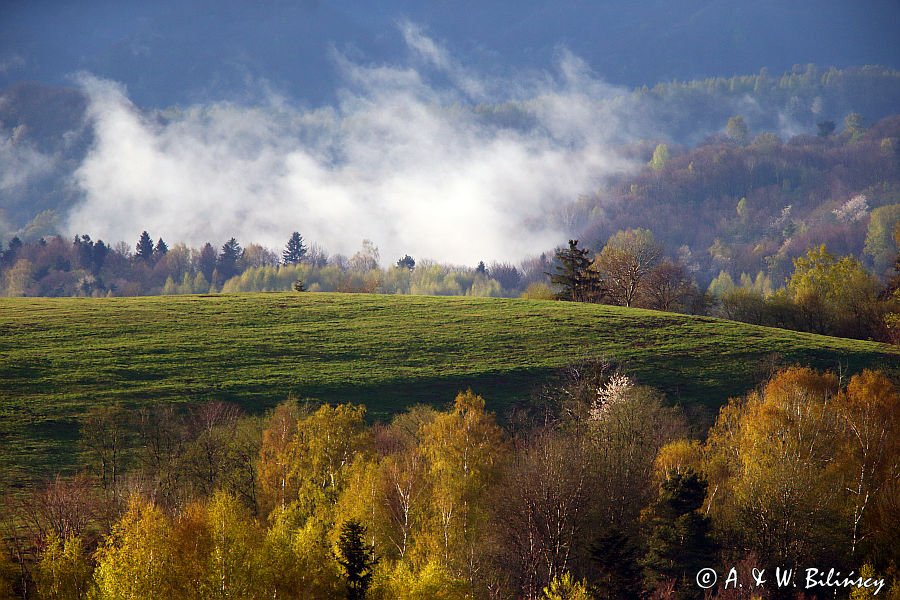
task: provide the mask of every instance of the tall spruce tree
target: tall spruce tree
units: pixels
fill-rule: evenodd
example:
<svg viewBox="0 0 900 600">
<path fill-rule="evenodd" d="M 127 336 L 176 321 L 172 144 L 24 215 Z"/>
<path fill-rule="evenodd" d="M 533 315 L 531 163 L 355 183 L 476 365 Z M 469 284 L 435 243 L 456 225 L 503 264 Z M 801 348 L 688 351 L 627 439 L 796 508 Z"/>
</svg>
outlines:
<svg viewBox="0 0 900 600">
<path fill-rule="evenodd" d="M 164 256 L 168 251 L 168 247 L 162 238 L 159 238 L 155 247 L 153 251 L 154 256 L 154 260 L 158 260 Z"/>
<path fill-rule="evenodd" d="M 667 581 L 674 581 L 676 597 L 680 600 L 696 600 L 703 597 L 703 590 L 696 585 L 695 578 L 700 569 L 713 565 L 716 557 L 716 546 L 711 537 L 711 519 L 699 511 L 706 496 L 707 482 L 690 469 L 670 471 L 660 486 L 657 499 L 651 510 L 647 525 L 647 550 L 643 562 L 646 583 L 651 589 Z"/>
<path fill-rule="evenodd" d="M 84 235 L 80 236 L 76 235 L 74 238 L 73 245 L 79 266 L 84 269 L 91 269 L 92 264 L 94 244 L 89 235 Z"/>
<path fill-rule="evenodd" d="M 569 240 L 569 249 L 557 249 L 555 256 L 558 263 L 555 274 L 551 274 L 551 283 L 559 288 L 556 298 L 560 300 L 588 302 L 597 300 L 602 294 L 602 290 L 599 275 L 591 266 L 592 262 L 589 257 L 590 251 L 585 248 L 578 248 L 578 240 Z"/>
<path fill-rule="evenodd" d="M 92 262 L 91 271 L 95 276 L 98 275 L 106 259 L 110 252 L 110 247 L 101 240 L 98 240 L 93 247 Z"/>
<path fill-rule="evenodd" d="M 146 230 L 141 233 L 141 234 L 136 246 L 136 257 L 149 263 L 153 260 L 153 255 L 154 245 L 152 239 Z"/>
<path fill-rule="evenodd" d="M 637 547 L 627 535 L 615 526 L 611 526 L 599 536 L 590 548 L 590 555 L 597 567 L 599 575 L 595 583 L 598 600 L 638 600 L 641 596 L 641 571 L 638 562 L 639 556 Z"/>
<path fill-rule="evenodd" d="M 373 569 L 378 561 L 372 550 L 366 546 L 365 539 L 366 528 L 358 521 L 352 519 L 347 521 L 342 525 L 338 544 L 338 553 L 337 560 L 345 572 L 347 584 L 347 600 L 364 600 L 373 576 Z"/>
<path fill-rule="evenodd" d="M 243 255 L 243 251 L 236 238 L 232 237 L 223 246 L 216 265 L 220 281 L 215 283 L 220 285 L 232 277 L 238 274 L 238 262 Z"/>
<path fill-rule="evenodd" d="M 296 231 L 292 233 L 282 254 L 282 260 L 284 265 L 295 265 L 301 263 L 307 252 L 307 247 L 303 244 L 303 239 L 300 233 Z"/>
<path fill-rule="evenodd" d="M 201 249 L 197 264 L 198 269 L 205 279 L 208 284 L 212 279 L 212 272 L 216 269 L 217 255 L 216 251 L 212 245 L 207 241 Z"/>
<path fill-rule="evenodd" d="M 22 248 L 23 244 L 20 238 L 17 236 L 11 239 L 8 243 L 8 247 L 6 251 L 0 253 L 0 265 L 5 266 L 10 266 L 15 263 L 16 256 L 20 249 Z"/>
</svg>

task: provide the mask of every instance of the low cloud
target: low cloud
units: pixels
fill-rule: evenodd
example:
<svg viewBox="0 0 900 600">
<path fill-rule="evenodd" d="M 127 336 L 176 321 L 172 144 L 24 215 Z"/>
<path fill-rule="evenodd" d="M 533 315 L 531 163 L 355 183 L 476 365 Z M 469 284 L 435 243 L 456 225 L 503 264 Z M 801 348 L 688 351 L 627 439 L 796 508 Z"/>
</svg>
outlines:
<svg viewBox="0 0 900 600">
<path fill-rule="evenodd" d="M 13 131 L 7 138 L 7 132 L 0 129 L 0 194 L 11 194 L 19 191 L 26 186 L 33 180 L 49 172 L 54 164 L 52 158 L 40 152 L 29 145 L 17 143 L 17 132 Z"/>
<path fill-rule="evenodd" d="M 69 213 L 68 230 L 111 240 L 136 238 L 142 229 L 172 241 L 220 244 L 231 236 L 280 248 L 294 229 L 333 252 L 352 254 L 365 238 L 375 242 L 386 262 L 407 254 L 470 266 L 481 260 L 515 260 L 560 244 L 572 233 L 547 216 L 581 195 L 596 190 L 609 175 L 634 168 L 613 150 L 617 144 L 641 134 L 614 99 L 624 93 L 596 79 L 579 59 L 561 50 L 555 71 L 499 80 L 473 74 L 415 26 L 404 22 L 399 26 L 410 51 L 409 64 L 369 66 L 336 57 L 345 83 L 334 106 L 309 110 L 273 95 L 255 107 L 219 102 L 163 111 L 141 111 L 129 101 L 127 90 L 117 83 L 83 74 L 79 84 L 89 98 L 88 117 L 94 129 L 95 143 L 73 177 L 85 199 Z M 518 119 L 514 126 L 473 108 L 480 103 L 498 104 L 515 102 Z"/>
</svg>

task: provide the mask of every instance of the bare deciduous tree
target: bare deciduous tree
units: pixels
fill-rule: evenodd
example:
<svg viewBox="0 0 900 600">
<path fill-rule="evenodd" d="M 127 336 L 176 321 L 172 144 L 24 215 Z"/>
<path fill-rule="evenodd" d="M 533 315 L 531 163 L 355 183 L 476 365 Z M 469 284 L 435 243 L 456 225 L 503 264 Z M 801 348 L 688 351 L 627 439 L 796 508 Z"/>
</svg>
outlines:
<svg viewBox="0 0 900 600">
<path fill-rule="evenodd" d="M 629 307 L 634 305 L 643 284 L 660 259 L 661 249 L 648 229 L 623 230 L 612 236 L 595 260 L 594 266 L 602 275 L 609 297 L 618 304 Z"/>
</svg>

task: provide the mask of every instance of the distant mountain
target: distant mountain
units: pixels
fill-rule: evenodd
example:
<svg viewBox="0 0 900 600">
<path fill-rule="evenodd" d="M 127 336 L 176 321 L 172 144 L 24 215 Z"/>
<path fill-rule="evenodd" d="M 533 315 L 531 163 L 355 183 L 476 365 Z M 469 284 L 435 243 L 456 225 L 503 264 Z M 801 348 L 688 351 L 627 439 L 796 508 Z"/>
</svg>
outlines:
<svg viewBox="0 0 900 600">
<path fill-rule="evenodd" d="M 245 99 L 265 82 L 290 97 L 313 105 L 331 102 L 336 88 L 335 50 L 364 63 L 393 62 L 406 54 L 396 24 L 401 20 L 414 21 L 468 67 L 488 73 L 548 67 L 559 48 L 567 48 L 587 61 L 597 75 L 615 84 L 638 86 L 664 81 L 757 72 L 762 66 L 779 73 L 796 64 L 814 63 L 823 66 L 879 64 L 900 69 L 900 46 L 896 34 L 900 5 L 896 0 L 823 0 L 812 2 L 713 0 L 590 1 L 584 0 L 526 0 L 495 2 L 480 0 L 379 0 L 308 0 L 300 3 L 283 0 L 198 0 L 187 4 L 178 0 L 58 3 L 6 0 L 0 7 L 0 88 L 28 79 L 55 85 L 68 83 L 72 73 L 83 70 L 126 84 L 131 98 L 141 105 L 157 107 L 216 99 Z"/>
<path fill-rule="evenodd" d="M 879 67 L 824 69 L 801 67 L 788 72 L 724 78 L 720 77 L 681 83 L 660 84 L 597 99 L 581 117 L 583 126 L 603 115 L 617 115 L 621 134 L 610 136 L 611 151 L 630 160 L 646 161 L 657 141 L 675 144 L 688 149 L 723 131 L 730 116 L 739 115 L 746 121 L 751 137 L 765 131 L 777 133 L 784 142 L 795 135 L 816 133 L 818 123 L 831 120 L 840 129 L 844 116 L 858 111 L 867 125 L 897 113 L 900 106 L 900 71 Z M 84 90 L 23 81 L 0 91 L 0 243 L 16 234 L 30 239 L 62 231 L 69 212 L 83 197 L 84 191 L 76 186 L 73 176 L 89 154 L 94 138 L 93 124 L 86 118 L 89 99 Z M 535 131 L 536 100 L 469 106 L 483 130 Z M 139 106 L 137 110 L 147 123 L 160 124 L 183 119 L 184 111 Z M 194 112 L 211 110 L 210 105 L 200 105 Z M 444 107 L 451 112 L 460 107 Z"/>
<path fill-rule="evenodd" d="M 85 121 L 86 97 L 80 90 L 29 82 L 15 84 L 0 92 L 0 238 L 6 239 L 11 233 L 19 230 L 43 211 L 51 211 L 60 216 L 79 199 L 78 192 L 70 183 L 71 176 L 84 157 L 92 138 L 92 130 Z M 60 223 L 48 213 L 43 226 L 35 235 L 51 234 Z"/>
</svg>

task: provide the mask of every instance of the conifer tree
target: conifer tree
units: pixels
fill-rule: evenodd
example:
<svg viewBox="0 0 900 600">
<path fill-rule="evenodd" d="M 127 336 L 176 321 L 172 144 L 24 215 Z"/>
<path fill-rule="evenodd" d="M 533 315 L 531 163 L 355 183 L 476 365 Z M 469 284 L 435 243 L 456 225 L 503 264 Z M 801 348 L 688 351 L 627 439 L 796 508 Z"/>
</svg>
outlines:
<svg viewBox="0 0 900 600">
<path fill-rule="evenodd" d="M 110 247 L 101 240 L 98 240 L 93 247 L 91 262 L 91 271 L 95 276 L 98 275 L 104 264 L 106 259 L 110 252 Z"/>
<path fill-rule="evenodd" d="M 153 256 L 155 261 L 163 257 L 168 251 L 168 247 L 162 238 L 159 238 L 155 247 L 153 251 Z"/>
<path fill-rule="evenodd" d="M 345 571 L 347 582 L 347 600 L 364 600 L 373 575 L 373 568 L 378 561 L 371 549 L 366 546 L 365 539 L 366 529 L 360 522 L 352 519 L 345 522 L 342 526 L 338 546 L 338 562 Z"/>
<path fill-rule="evenodd" d="M 216 267 L 220 280 L 218 283 L 220 285 L 235 275 L 239 273 L 238 262 L 241 258 L 243 254 L 243 250 L 236 239 L 233 237 L 223 245 Z"/>
<path fill-rule="evenodd" d="M 282 260 L 284 265 L 295 265 L 301 263 L 307 252 L 307 248 L 303 242 L 303 239 L 300 233 L 296 231 L 292 233 L 282 254 Z"/>
<path fill-rule="evenodd" d="M 212 279 L 212 274 L 216 267 L 217 257 L 216 251 L 208 241 L 201 249 L 197 267 L 204 278 L 207 287 Z"/>
<path fill-rule="evenodd" d="M 578 248 L 578 240 L 569 240 L 569 249 L 559 249 L 555 252 L 558 263 L 556 267 L 556 273 L 551 275 L 551 283 L 557 286 L 559 290 L 556 295 L 557 300 L 580 301 L 593 301 L 601 295 L 601 287 L 598 273 L 592 269 L 588 249 Z"/>
<path fill-rule="evenodd" d="M 830 136 L 836 129 L 836 125 L 834 121 L 830 120 L 826 120 L 817 123 L 817 134 L 819 137 L 826 138 Z"/>
<path fill-rule="evenodd" d="M 699 570 L 715 563 L 715 545 L 711 538 L 711 519 L 699 511 L 706 497 L 707 482 L 689 468 L 683 471 L 672 470 L 660 486 L 659 494 L 648 521 L 647 540 L 647 551 L 643 561 L 646 579 L 651 588 L 669 581 L 675 581 L 676 598 L 681 599 L 693 599 L 702 597 L 702 590 L 695 585 L 694 577 Z"/>
<path fill-rule="evenodd" d="M 416 261 L 410 255 L 406 254 L 403 258 L 399 259 L 395 265 L 399 268 L 405 268 L 411 271 L 415 268 Z"/>
<path fill-rule="evenodd" d="M 616 526 L 612 526 L 599 536 L 591 547 L 591 557 L 597 566 L 600 573 L 596 586 L 601 599 L 614 599 L 619 598 L 631 600 L 640 598 L 641 586 L 641 581 L 637 550 L 631 539 Z"/>
<path fill-rule="evenodd" d="M 152 239 L 146 230 L 141 233 L 139 240 L 136 245 L 136 257 L 148 263 L 152 261 L 154 245 Z"/>
</svg>

